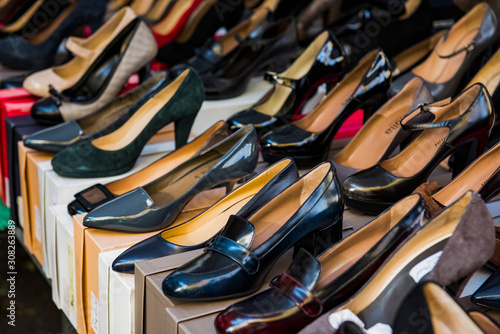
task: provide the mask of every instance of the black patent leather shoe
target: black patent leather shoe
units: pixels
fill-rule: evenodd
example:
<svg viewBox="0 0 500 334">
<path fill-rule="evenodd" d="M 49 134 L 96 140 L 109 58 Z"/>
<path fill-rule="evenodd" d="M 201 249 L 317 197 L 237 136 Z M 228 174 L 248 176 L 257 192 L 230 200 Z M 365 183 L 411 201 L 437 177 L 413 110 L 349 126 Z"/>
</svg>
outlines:
<svg viewBox="0 0 500 334">
<path fill-rule="evenodd" d="M 247 126 L 229 137 L 175 168 L 161 177 L 143 187 L 139 187 L 96 208 L 85 217 L 83 222 L 84 226 L 108 230 L 127 232 L 150 232 L 168 227 L 177 217 L 190 200 L 203 191 L 224 183 L 229 183 L 228 190 L 231 190 L 235 182 L 251 174 L 256 167 L 258 155 L 258 144 L 255 131 L 252 126 Z"/>
<path fill-rule="evenodd" d="M 497 271 L 471 296 L 471 301 L 475 304 L 480 306 L 498 310 L 500 310 L 500 271 Z"/>
<path fill-rule="evenodd" d="M 286 124 L 299 115 L 304 104 L 320 85 L 327 82 L 333 84 L 337 83 L 345 65 L 345 54 L 342 46 L 331 32 L 326 31 L 317 37 L 293 64 L 285 71 L 281 73 L 268 72 L 264 78 L 275 85 L 257 104 L 230 117 L 227 121 L 232 132 L 248 124 L 253 124 L 259 134 L 261 130 Z"/>
<path fill-rule="evenodd" d="M 191 301 L 227 299 L 251 293 L 261 286 L 266 276 L 281 255 L 293 246 L 306 247 L 315 255 L 322 250 L 322 246 L 334 244 L 342 238 L 342 225 L 343 203 L 338 183 L 333 166 L 329 163 L 323 163 L 302 177 L 246 219 L 238 216 L 231 216 L 223 231 L 208 243 L 203 254 L 179 268 L 164 279 L 162 286 L 163 291 L 166 296 L 173 299 Z M 319 237 L 325 242 L 317 243 Z"/>
<path fill-rule="evenodd" d="M 345 121 L 358 109 L 363 109 L 366 119 L 386 101 L 386 92 L 391 82 L 391 70 L 389 61 L 383 52 L 379 50 L 374 50 L 363 59 L 346 75 L 314 110 L 299 120 L 272 130 L 262 136 L 260 140 L 262 153 L 264 160 L 270 163 L 277 161 L 285 157 L 293 157 L 299 168 L 309 167 L 326 160 L 334 137 Z"/>
<path fill-rule="evenodd" d="M 323 313 L 352 297 L 375 272 L 398 246 L 423 224 L 423 218 L 425 210 L 425 203 L 419 195 L 412 195 L 399 202 L 355 233 L 334 246 L 330 247 L 317 258 L 305 250 L 301 251 L 285 273 L 271 281 L 269 289 L 230 306 L 218 315 L 214 322 L 218 333 L 242 334 L 247 333 L 288 333 L 298 331 Z M 356 263 L 351 261 L 357 259 Z"/>
<path fill-rule="evenodd" d="M 343 186 L 347 206 L 358 211 L 370 214 L 377 214 L 382 211 L 401 198 L 411 193 L 420 185 L 425 182 L 430 174 L 442 160 L 453 153 L 455 157 L 454 176 L 460 172 L 477 157 L 483 152 L 489 132 L 493 125 L 494 117 L 492 102 L 488 92 L 482 84 L 476 84 L 464 92 L 450 103 L 443 106 L 429 106 L 424 104 L 401 121 L 402 128 L 408 131 L 415 131 L 419 134 L 405 149 L 395 156 L 381 162 L 375 166 L 357 173 L 346 179 Z M 428 117 L 426 122 L 415 121 L 416 117 Z"/>
<path fill-rule="evenodd" d="M 216 100 L 232 98 L 241 95 L 245 90 L 251 78 L 268 69 L 273 69 L 277 72 L 285 69 L 288 65 L 290 57 L 298 49 L 298 40 L 295 20 L 292 18 L 285 18 L 268 27 L 259 37 L 245 42 L 239 49 L 237 53 L 223 66 L 214 72 L 205 73 L 201 77 L 204 83 L 207 100 Z"/>
<path fill-rule="evenodd" d="M 109 103 L 100 109 L 80 119 L 68 121 L 40 131 L 23 138 L 24 145 L 31 148 L 49 152 L 58 152 L 69 146 L 92 136 L 102 136 L 113 132 L 126 122 L 138 108 L 131 108 L 136 103 L 144 103 L 139 101 L 151 98 L 159 88 L 164 86 L 167 79 L 165 72 L 160 72 L 132 90 L 114 99 Z"/>
<path fill-rule="evenodd" d="M 221 231 L 230 215 L 237 215 L 243 218 L 248 217 L 298 179 L 298 172 L 292 159 L 285 159 L 270 167 L 218 201 L 205 211 L 187 222 L 165 230 L 129 248 L 116 258 L 112 266 L 114 271 L 128 273 L 134 273 L 134 263 L 203 248 L 209 240 L 216 236 Z"/>
</svg>

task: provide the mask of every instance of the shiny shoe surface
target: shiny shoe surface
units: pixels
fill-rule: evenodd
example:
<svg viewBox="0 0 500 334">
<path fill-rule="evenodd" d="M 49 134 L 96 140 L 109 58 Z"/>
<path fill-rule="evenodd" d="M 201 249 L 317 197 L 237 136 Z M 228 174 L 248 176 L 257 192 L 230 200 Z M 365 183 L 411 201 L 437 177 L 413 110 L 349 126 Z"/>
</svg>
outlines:
<svg viewBox="0 0 500 334">
<path fill-rule="evenodd" d="M 202 134 L 184 146 L 164 156 L 157 161 L 134 174 L 116 181 L 104 185 L 100 184 L 96 184 L 74 195 L 75 199 L 68 205 L 68 211 L 70 215 L 75 215 L 89 212 L 99 206 L 138 187 L 143 186 L 159 178 L 168 172 L 197 155 L 204 150 L 214 145 L 229 136 L 229 132 L 224 121 L 219 121 Z"/>
<path fill-rule="evenodd" d="M 102 136 L 111 133 L 120 127 L 132 114 L 127 111 L 134 110 L 133 105 L 144 99 L 148 99 L 156 93 L 159 88 L 165 86 L 166 74 L 162 72 L 152 77 L 136 88 L 114 99 L 109 103 L 100 109 L 82 118 L 65 122 L 43 130 L 23 138 L 24 145 L 31 148 L 49 152 L 58 152 L 79 141 L 94 136 Z"/>
<path fill-rule="evenodd" d="M 265 76 L 266 80 L 275 85 L 257 104 L 230 117 L 228 121 L 231 130 L 234 131 L 248 124 L 253 124 L 258 132 L 262 129 L 267 129 L 288 123 L 301 112 L 302 106 L 321 84 L 328 82 L 333 84 L 337 82 L 345 65 L 345 57 L 343 48 L 331 32 L 326 31 L 319 35 L 315 40 L 287 70 L 281 73 L 268 72 Z"/>
<path fill-rule="evenodd" d="M 399 77 L 393 82 L 390 92 L 393 95 L 400 91 L 405 84 L 415 76 L 421 77 L 426 83 L 435 99 L 439 100 L 454 96 L 461 87 L 462 81 L 465 75 L 477 60 L 498 38 L 499 33 L 496 15 L 487 3 L 480 3 L 470 10 L 467 14 L 454 24 L 450 30 L 443 36 L 427 59 L 421 64 L 409 72 Z"/>
<path fill-rule="evenodd" d="M 337 328 L 332 328 L 331 323 L 336 323 L 336 319 L 342 318 L 342 312 L 349 312 L 361 320 L 367 329 L 379 323 L 388 325 L 393 328 L 400 318 L 397 314 L 398 310 L 404 306 L 404 299 L 418 283 L 433 281 L 442 286 L 446 286 L 456 282 L 472 274 L 486 263 L 493 253 L 495 247 L 494 224 L 488 209 L 479 195 L 473 191 L 469 191 L 458 200 L 429 221 L 402 244 L 382 266 L 377 272 L 353 297 L 330 312 L 323 315 L 298 333 L 303 334 L 310 334 L 337 333 Z"/>
<path fill-rule="evenodd" d="M 203 101 L 203 88 L 199 78 L 193 70 L 188 69 L 171 83 L 165 82 L 150 99 L 145 99 L 134 106 L 135 110 L 130 111 L 133 115 L 120 127 L 112 133 L 97 138 L 91 137 L 80 141 L 74 145 L 70 146 L 56 154 L 51 161 L 55 172 L 62 176 L 80 178 L 100 177 L 118 175 L 129 171 L 134 165 L 146 143 L 163 127 L 173 122 L 175 123 L 175 140 L 177 149 L 186 143 L 193 123 Z"/>
<path fill-rule="evenodd" d="M 298 172 L 292 160 L 284 159 L 264 171 L 239 187 L 214 204 L 208 209 L 194 218 L 184 223 L 165 230 L 129 248 L 116 258 L 112 267 L 116 272 L 133 273 L 135 262 L 176 254 L 205 247 L 208 241 L 216 236 L 222 229 L 230 216 L 236 214 L 241 217 L 248 217 L 259 208 L 276 196 L 287 187 L 298 179 Z"/>
<path fill-rule="evenodd" d="M 44 98 L 38 101 L 32 106 L 31 115 L 39 124 L 53 125 L 67 121 L 77 119 L 85 116 L 104 106 L 117 96 L 130 77 L 148 64 L 156 56 L 157 48 L 151 32 L 146 24 L 138 19 L 135 19 L 120 32 L 105 48 L 98 59 L 94 62 L 78 82 L 70 88 L 60 92 L 54 89 L 50 90 L 51 97 Z"/>
<path fill-rule="evenodd" d="M 231 306 L 219 314 L 214 322 L 218 333 L 271 333 L 275 334 L 296 332 L 330 309 L 347 300 L 377 271 L 382 264 L 403 241 L 422 225 L 425 208 L 425 203 L 419 195 L 412 195 L 399 202 L 349 237 L 329 248 L 316 258 L 306 251 L 302 250 L 282 277 L 276 277 L 270 284 L 271 288 Z"/>
<path fill-rule="evenodd" d="M 189 201 L 204 190 L 226 183 L 232 184 L 253 172 L 257 164 L 258 152 L 258 144 L 254 127 L 248 126 L 189 160 L 152 182 L 137 188 L 98 207 L 90 212 L 84 219 L 83 224 L 88 227 L 125 232 L 150 232 L 166 228 L 174 221 Z"/>
<path fill-rule="evenodd" d="M 500 310 L 500 271 L 496 271 L 471 297 L 471 300 L 474 304 L 496 310 Z"/>
<path fill-rule="evenodd" d="M 382 51 L 374 50 L 362 60 L 330 91 L 325 99 L 311 112 L 299 120 L 272 130 L 262 136 L 260 142 L 264 160 L 271 163 L 285 157 L 293 157 L 299 168 L 311 166 L 326 160 L 333 138 L 347 118 L 360 108 L 364 109 L 365 119 L 381 105 L 386 101 L 385 93 L 391 82 L 391 71 L 389 61 Z"/>
<path fill-rule="evenodd" d="M 366 213 L 377 214 L 410 193 L 427 180 L 430 174 L 444 158 L 454 153 L 456 162 L 454 169 L 455 175 L 462 170 L 483 152 L 488 134 L 493 124 L 494 117 L 491 99 L 485 88 L 480 84 L 476 84 L 464 92 L 450 103 L 443 106 L 435 106 L 423 105 L 402 120 L 402 129 L 409 131 L 417 131 L 418 135 L 405 149 L 395 156 L 381 162 L 375 166 L 352 175 L 343 182 L 343 186 L 347 207 Z"/>
<path fill-rule="evenodd" d="M 320 237 L 328 244 L 333 244 L 342 238 L 342 223 L 343 205 L 338 182 L 331 163 L 323 163 L 302 177 L 246 219 L 238 216 L 231 216 L 222 232 L 208 243 L 203 254 L 177 269 L 164 279 L 162 286 L 165 296 L 176 300 L 193 301 L 205 301 L 232 298 L 248 294 L 258 289 L 278 258 L 294 245 L 306 246 L 316 255 L 321 249 L 321 245 L 315 242 Z"/>
<path fill-rule="evenodd" d="M 367 169 L 376 165 L 379 161 L 387 159 L 401 144 L 409 138 L 412 133 L 401 129 L 400 121 L 407 115 L 414 110 L 422 103 L 433 103 L 433 98 L 422 79 L 415 78 L 407 84 L 403 90 L 377 110 L 343 149 L 333 157 L 332 161 L 336 168 L 340 182 L 343 182 L 348 177 L 361 170 Z"/>
</svg>

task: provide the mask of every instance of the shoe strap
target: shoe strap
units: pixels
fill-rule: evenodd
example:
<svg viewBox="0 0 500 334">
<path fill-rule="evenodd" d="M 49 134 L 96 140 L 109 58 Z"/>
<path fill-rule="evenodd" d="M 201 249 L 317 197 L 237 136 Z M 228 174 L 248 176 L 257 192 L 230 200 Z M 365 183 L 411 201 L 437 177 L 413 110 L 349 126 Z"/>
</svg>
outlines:
<svg viewBox="0 0 500 334">
<path fill-rule="evenodd" d="M 469 43 L 464 47 L 448 55 L 440 55 L 438 52 L 438 56 L 441 58 L 446 59 L 451 58 L 465 51 L 466 53 L 470 52 L 475 49 L 476 45 L 475 41 L 473 41 Z"/>
<path fill-rule="evenodd" d="M 444 127 L 451 128 L 457 120 L 447 120 L 436 122 L 427 122 L 426 119 L 434 119 L 435 115 L 430 111 L 430 107 L 428 103 L 421 103 L 416 110 L 409 114 L 401 120 L 401 129 L 408 131 L 420 131 L 429 129 L 446 128 Z M 423 122 L 418 121 L 419 118 L 422 118 Z M 417 122 L 411 122 L 415 120 Z"/>
<path fill-rule="evenodd" d="M 289 299 L 307 316 L 313 318 L 317 317 L 323 313 L 323 303 L 306 287 L 296 279 L 285 272 L 285 273 L 280 276 L 274 278 L 270 283 L 270 287 L 281 293 Z"/>
<path fill-rule="evenodd" d="M 95 53 L 95 51 L 86 48 L 82 46 L 81 42 L 82 43 L 85 39 L 76 37 L 69 37 L 66 42 L 65 46 L 67 50 L 74 54 L 76 56 L 87 59 L 92 59 Z"/>
<path fill-rule="evenodd" d="M 75 198 L 85 209 L 88 212 L 95 208 L 101 204 L 115 198 L 115 195 L 109 191 L 107 187 L 101 184 L 97 184 L 84 190 L 74 195 Z"/>
<path fill-rule="evenodd" d="M 231 259 L 237 263 L 249 274 L 254 274 L 258 271 L 260 262 L 257 256 L 246 248 L 235 241 L 226 237 L 219 235 L 214 238 L 206 245 L 205 250 L 209 250 L 214 251 Z"/>
<path fill-rule="evenodd" d="M 277 73 L 268 71 L 269 72 L 266 72 L 263 79 L 274 84 L 276 84 L 284 86 L 289 87 L 295 90 L 298 85 L 298 80 L 293 79 L 289 78 L 283 77 L 278 74 Z"/>
</svg>

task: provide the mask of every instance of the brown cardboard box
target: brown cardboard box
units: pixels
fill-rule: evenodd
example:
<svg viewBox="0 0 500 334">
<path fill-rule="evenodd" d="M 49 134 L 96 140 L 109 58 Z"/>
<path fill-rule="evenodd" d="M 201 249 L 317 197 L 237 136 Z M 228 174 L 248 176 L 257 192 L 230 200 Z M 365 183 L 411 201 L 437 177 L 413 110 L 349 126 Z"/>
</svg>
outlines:
<svg viewBox="0 0 500 334">
<path fill-rule="evenodd" d="M 36 150 L 25 147 L 21 141 L 18 145 L 19 169 L 20 180 L 21 194 L 22 202 L 19 209 L 20 210 L 19 217 L 21 221 L 19 222 L 23 229 L 24 244 L 28 251 L 32 252 L 31 239 L 31 230 L 29 222 L 30 220 L 29 214 L 28 197 L 27 167 L 27 158 L 28 154 L 32 154 L 36 152 Z"/>
<path fill-rule="evenodd" d="M 216 334 L 214 323 L 216 317 L 218 313 L 216 313 L 191 320 L 181 323 L 179 326 L 178 334 L 196 334 L 200 333 L 209 334 Z"/>
</svg>

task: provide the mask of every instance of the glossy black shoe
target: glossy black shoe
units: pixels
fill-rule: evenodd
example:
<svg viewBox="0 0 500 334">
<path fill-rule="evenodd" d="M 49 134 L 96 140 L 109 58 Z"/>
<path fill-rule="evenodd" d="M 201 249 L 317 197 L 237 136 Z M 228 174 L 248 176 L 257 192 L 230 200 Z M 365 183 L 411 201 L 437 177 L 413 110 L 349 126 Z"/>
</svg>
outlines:
<svg viewBox="0 0 500 334">
<path fill-rule="evenodd" d="M 188 160 L 199 154 L 206 149 L 218 143 L 229 136 L 229 132 L 224 121 L 219 121 L 199 136 L 195 138 L 187 144 L 176 150 L 167 154 L 150 165 L 139 171 L 131 175 L 107 184 L 96 184 L 74 195 L 75 199 L 67 206 L 70 215 L 75 215 L 89 212 L 101 205 L 108 202 L 113 199 L 137 188 L 145 185 L 159 178 Z"/>
<path fill-rule="evenodd" d="M 87 138 L 104 136 L 116 130 L 126 122 L 133 114 L 137 109 L 132 106 L 137 103 L 142 104 L 147 100 L 157 93 L 158 90 L 165 86 L 167 77 L 165 72 L 160 72 L 129 92 L 117 97 L 100 109 L 80 119 L 68 121 L 40 131 L 23 138 L 24 146 L 42 151 L 51 152 L 58 152 L 69 146 Z"/>
<path fill-rule="evenodd" d="M 246 219 L 238 216 L 231 216 L 223 232 L 208 243 L 203 254 L 179 268 L 164 279 L 162 286 L 163 291 L 166 296 L 173 299 L 191 301 L 229 299 L 251 293 L 260 287 L 264 279 L 281 255 L 294 245 L 296 250 L 305 246 L 315 255 L 323 250 L 325 246 L 334 244 L 342 238 L 342 225 L 343 203 L 338 183 L 333 166 L 329 163 L 324 163 L 310 171 Z M 317 242 L 320 237 L 325 243 Z"/>
<path fill-rule="evenodd" d="M 208 39 L 212 37 L 219 28 L 224 27 L 230 30 L 234 25 L 238 23 L 244 9 L 244 0 L 236 3 L 230 0 L 210 0 L 202 2 L 192 14 L 183 31 L 175 41 L 164 46 L 159 49 L 156 59 L 167 64 L 174 65 L 185 61 L 194 56 L 194 50 L 204 44 Z M 229 11 L 224 11 L 228 8 L 232 9 Z"/>
<path fill-rule="evenodd" d="M 258 144 L 255 131 L 251 125 L 244 128 L 170 171 L 161 177 L 143 187 L 139 187 L 96 208 L 85 217 L 83 222 L 84 226 L 108 230 L 127 232 L 150 232 L 166 228 L 173 222 L 190 200 L 203 191 L 224 183 L 229 183 L 227 190 L 231 190 L 235 182 L 251 174 L 256 167 L 258 155 Z"/>
<path fill-rule="evenodd" d="M 266 28 L 274 22 L 273 15 L 267 8 L 259 8 L 247 19 L 231 29 L 227 34 L 217 39 L 212 38 L 208 40 L 200 47 L 194 49 L 195 55 L 187 60 L 185 64 L 180 64 L 175 66 L 170 70 L 171 76 L 175 77 L 187 67 L 195 69 L 199 75 L 214 72 L 228 62 L 244 44 L 251 40 L 258 38 Z"/>
<path fill-rule="evenodd" d="M 106 11 L 106 1 L 102 0 L 84 0 L 82 1 L 62 1 L 62 4 L 55 4 L 46 10 L 50 13 L 54 11 L 53 7 L 61 8 L 60 6 L 66 7 L 63 11 L 53 18 L 51 22 L 40 30 L 36 30 L 29 38 L 13 35 L 0 40 L 0 63 L 5 66 L 17 69 L 34 70 L 44 69 L 52 66 L 56 52 L 63 39 L 71 35 L 76 29 L 90 24 L 93 32 L 100 24 Z M 48 12 L 43 12 L 46 18 Z"/>
<path fill-rule="evenodd" d="M 413 191 L 424 182 L 441 161 L 451 154 L 455 154 L 454 176 L 460 172 L 483 152 L 489 132 L 493 125 L 494 113 L 491 99 L 485 87 L 480 84 L 476 84 L 464 92 L 449 104 L 442 106 L 429 106 L 424 104 L 401 121 L 403 129 L 420 133 L 405 149 L 395 156 L 381 162 L 375 166 L 357 173 L 346 179 L 343 188 L 347 207 L 369 214 L 377 214 Z M 426 122 L 415 121 L 416 116 L 429 118 Z"/>
<path fill-rule="evenodd" d="M 285 159 L 270 167 L 218 201 L 205 211 L 189 221 L 163 231 L 129 248 L 116 258 L 112 266 L 114 271 L 128 273 L 134 273 L 134 263 L 142 261 L 166 256 L 203 248 L 206 244 L 220 232 L 231 215 L 237 215 L 243 218 L 248 217 L 298 179 L 298 172 L 293 161 L 289 159 Z"/>
<path fill-rule="evenodd" d="M 374 50 L 362 60 L 346 75 L 314 110 L 299 120 L 275 129 L 263 135 L 260 140 L 262 153 L 264 160 L 270 163 L 277 161 L 285 157 L 293 157 L 299 168 L 309 167 L 327 159 L 333 138 L 346 120 L 358 109 L 363 109 L 366 119 L 386 101 L 386 92 L 391 82 L 391 71 L 389 61 L 382 51 Z"/>
<path fill-rule="evenodd" d="M 500 271 L 497 271 L 471 296 L 471 301 L 475 304 L 480 306 L 498 310 L 500 310 Z"/>
<path fill-rule="evenodd" d="M 317 258 L 306 251 L 302 250 L 285 273 L 271 282 L 271 288 L 232 305 L 217 316 L 215 326 L 218 333 L 242 334 L 247 333 L 289 333 L 298 331 L 323 313 L 352 297 L 404 240 L 422 225 L 425 208 L 425 203 L 419 195 L 412 195 L 399 202 L 355 233 L 337 244 L 329 248 Z M 267 301 L 277 301 L 272 304 Z"/>
<path fill-rule="evenodd" d="M 102 107 L 115 98 L 126 84 L 130 76 L 142 69 L 146 69 L 148 64 L 155 56 L 157 52 L 156 41 L 148 26 L 139 19 L 135 19 L 122 30 L 104 49 L 98 58 L 75 85 L 61 92 L 54 89 L 50 89 L 51 96 L 35 102 L 31 110 L 32 117 L 39 123 L 47 125 L 53 125 L 83 117 Z M 141 80 L 146 76 L 141 72 Z"/>
<path fill-rule="evenodd" d="M 450 30 L 443 36 L 427 59 L 409 72 L 397 78 L 393 83 L 389 93 L 393 95 L 400 91 L 405 84 L 415 76 L 421 77 L 426 83 L 435 99 L 439 100 L 454 96 L 467 82 L 463 82 L 468 73 L 472 72 L 484 52 L 497 40 L 499 35 L 497 17 L 488 4 L 480 3 L 470 10 L 467 14 L 454 24 Z"/>
<path fill-rule="evenodd" d="M 289 60 L 292 54 L 297 51 L 298 45 L 298 41 L 295 20 L 292 18 L 285 18 L 270 26 L 257 38 L 247 41 L 241 47 L 235 55 L 223 66 L 214 72 L 205 73 L 201 76 L 204 84 L 207 100 L 216 100 L 232 98 L 241 95 L 245 90 L 251 78 L 256 75 L 267 69 L 273 69 L 277 72 L 284 70 L 288 67 Z"/>
<path fill-rule="evenodd" d="M 271 72 L 266 73 L 265 79 L 274 84 L 273 88 L 255 105 L 232 116 L 227 121 L 232 132 L 248 124 L 253 124 L 259 134 L 261 130 L 286 124 L 299 115 L 304 104 L 320 85 L 327 82 L 333 84 L 337 83 L 345 65 L 345 57 L 343 48 L 331 32 L 326 31 L 317 37 L 293 64 L 285 71 L 279 74 Z"/>
</svg>

